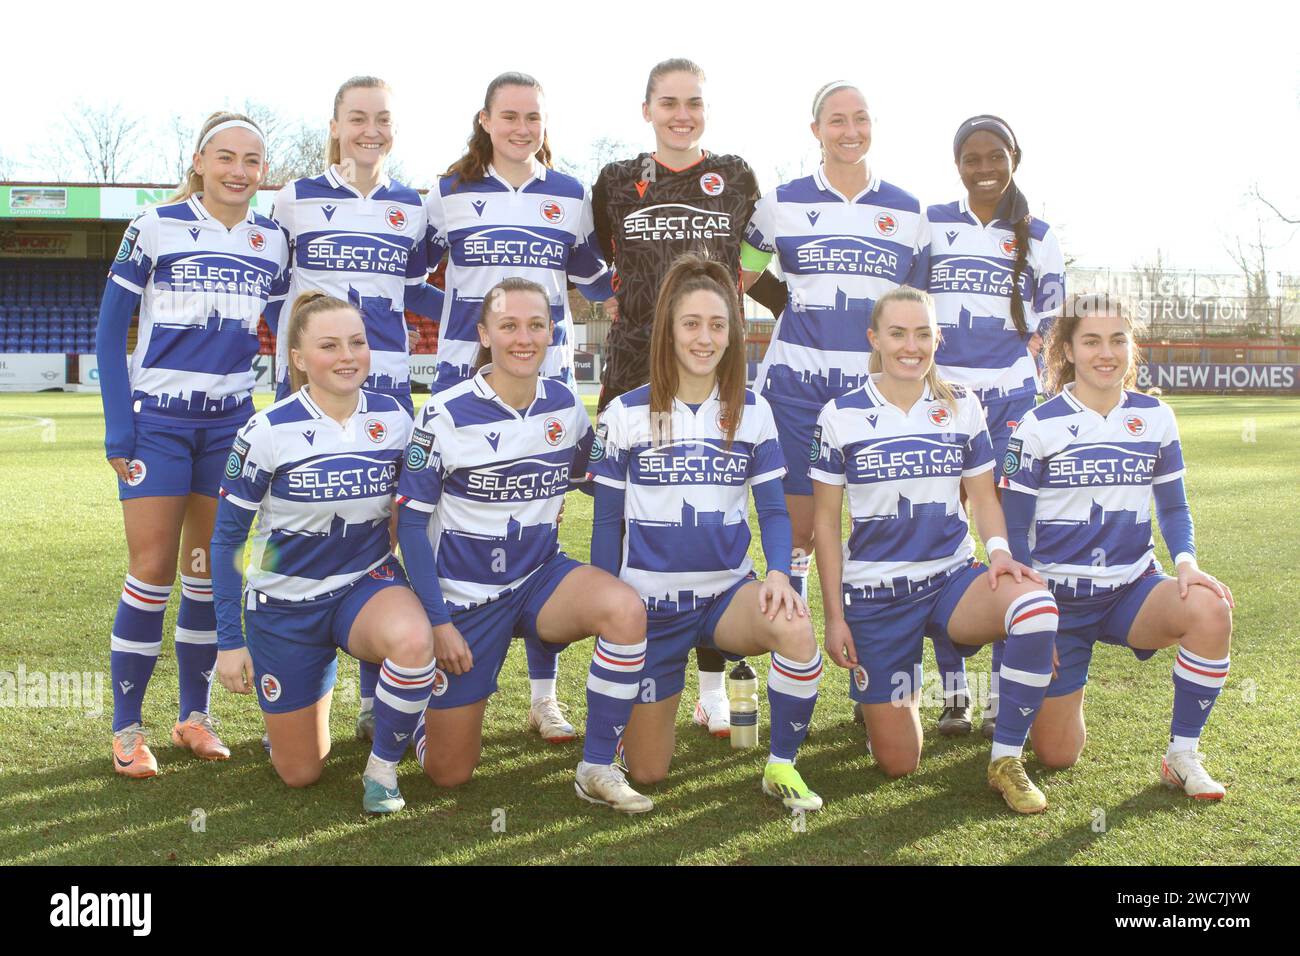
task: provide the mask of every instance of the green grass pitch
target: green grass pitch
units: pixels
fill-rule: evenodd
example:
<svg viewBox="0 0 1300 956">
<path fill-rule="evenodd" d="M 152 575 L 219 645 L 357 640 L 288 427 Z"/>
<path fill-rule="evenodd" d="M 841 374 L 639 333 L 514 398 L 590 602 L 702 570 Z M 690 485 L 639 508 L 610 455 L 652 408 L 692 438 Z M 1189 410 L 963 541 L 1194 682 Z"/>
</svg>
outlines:
<svg viewBox="0 0 1300 956">
<path fill-rule="evenodd" d="M 0 864 L 114 864 L 399 863 L 539 864 L 936 863 L 1220 864 L 1292 862 L 1300 831 L 1297 663 L 1300 544 L 1300 399 L 1192 396 L 1175 399 L 1188 466 L 1188 485 L 1203 565 L 1232 585 L 1237 601 L 1232 672 L 1202 742 L 1210 770 L 1229 788 L 1223 804 L 1201 805 L 1163 789 L 1156 774 L 1169 729 L 1171 652 L 1143 665 L 1118 648 L 1099 647 L 1088 692 L 1089 742 L 1077 767 L 1053 773 L 1028 760 L 1052 805 L 1041 817 L 1017 818 L 985 787 L 986 743 L 977 735 L 950 741 L 933 732 L 938 708 L 925 709 L 926 746 L 919 772 L 891 782 L 875 767 L 850 716 L 846 676 L 829 662 L 811 736 L 801 754 L 800 770 L 827 802 L 822 813 L 796 818 L 758 791 L 765 749 L 735 751 L 690 725 L 686 704 L 679 713 L 677 754 L 668 782 L 647 789 L 656 811 L 635 820 L 577 801 L 571 785 L 580 745 L 549 746 L 523 731 L 528 694 L 523 649 L 513 649 L 486 717 L 484 759 L 472 783 L 454 793 L 436 790 L 409 758 L 399 774 L 408 809 L 392 818 L 368 820 L 361 812 L 359 775 L 369 748 L 351 739 L 356 707 L 356 663 L 343 661 L 331 720 L 335 745 L 320 783 L 300 791 L 281 785 L 261 748 L 257 702 L 213 688 L 213 710 L 234 759 L 209 765 L 173 748 L 166 737 L 177 703 L 175 661 L 168 636 L 145 703 L 145 719 L 160 766 L 159 777 L 137 783 L 111 772 L 108 637 L 126 562 L 119 505 L 103 451 L 99 396 L 49 393 L 0 397 L 0 507 L 6 530 L 0 541 L 0 671 L 47 675 L 74 672 L 101 675 L 103 697 L 79 706 L 40 706 L 25 691 L 0 697 Z M 561 656 L 561 695 L 581 728 L 589 643 Z M 561 537 L 570 555 L 587 558 L 591 500 L 574 493 L 569 500 Z M 974 680 L 990 666 L 986 650 L 968 664 Z M 163 633 L 171 635 L 178 598 L 174 596 Z M 813 612 L 820 636 L 821 608 L 814 586 Z M 684 700 L 695 698 L 693 665 Z"/>
</svg>

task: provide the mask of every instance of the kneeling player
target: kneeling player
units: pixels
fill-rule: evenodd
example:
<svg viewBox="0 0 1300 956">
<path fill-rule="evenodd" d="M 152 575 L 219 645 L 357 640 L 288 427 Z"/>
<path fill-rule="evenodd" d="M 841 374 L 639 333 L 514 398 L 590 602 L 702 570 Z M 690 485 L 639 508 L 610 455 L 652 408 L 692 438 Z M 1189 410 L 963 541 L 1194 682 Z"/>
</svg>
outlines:
<svg viewBox="0 0 1300 956">
<path fill-rule="evenodd" d="M 732 659 L 770 651 L 771 754 L 761 782 L 763 791 L 793 809 L 819 810 L 823 800 L 806 786 L 794 766 L 795 753 L 808 732 L 823 666 L 805 604 L 788 582 L 791 525 L 783 502 L 784 463 L 769 405 L 745 387 L 744 325 L 733 280 L 723 265 L 689 254 L 678 259 L 661 285 L 650 346 L 650 383 L 614 399 L 603 414 L 591 454 L 591 471 L 596 484 L 591 560 L 633 586 L 648 608 L 647 647 L 641 693 L 624 736 L 625 758 L 632 778 L 641 784 L 662 780 L 669 770 L 675 742 L 675 718 L 691 648 L 717 649 Z M 756 581 L 749 558 L 748 503 L 752 488 L 757 506 L 769 577 Z"/>
<path fill-rule="evenodd" d="M 478 326 L 481 345 L 477 373 L 471 378 L 438 393 L 424 406 L 410 443 L 399 487 L 399 536 L 406 565 L 433 627 L 439 665 L 432 699 L 415 737 L 416 753 L 429 777 L 441 787 L 467 783 L 480 758 L 483 716 L 513 636 L 519 632 L 543 654 L 554 656 L 566 645 L 598 633 L 588 686 L 588 717 L 583 761 L 578 766 L 575 788 L 580 798 L 634 814 L 652 809 L 652 802 L 629 787 L 613 762 L 618 736 L 629 720 L 645 655 L 645 613 L 633 590 L 603 571 L 571 559 L 559 550 L 556 521 L 572 479 L 584 475 L 591 428 L 584 406 L 567 384 L 538 375 L 553 333 L 548 296 L 540 284 L 509 277 L 487 292 Z"/>
<path fill-rule="evenodd" d="M 318 780 L 330 748 L 328 720 L 339 647 L 359 659 L 382 664 L 375 705 L 376 735 L 363 777 L 365 810 L 388 814 L 404 807 L 395 772 L 434 684 L 433 640 L 428 622 L 391 549 L 390 522 L 399 463 L 411 429 L 411 418 L 394 397 L 361 389 L 369 372 L 369 350 L 361 315 L 348 303 L 315 291 L 297 299 L 286 331 L 292 394 L 253 417 L 239 433 L 226 466 L 212 547 L 219 651 L 216 670 L 223 686 L 235 693 L 258 691 L 276 771 L 289 786 L 307 786 Z M 259 517 L 240 626 L 242 547 L 255 517 Z"/>
<path fill-rule="evenodd" d="M 1165 783 L 1198 799 L 1219 800 L 1226 791 L 1203 768 L 1197 742 L 1229 672 L 1233 598 L 1227 586 L 1197 569 L 1191 516 L 1182 479 L 1184 466 L 1173 410 L 1155 398 L 1130 390 L 1136 379 L 1133 325 L 1119 305 L 1102 294 L 1076 297 L 1050 333 L 1047 372 L 1056 397 L 1028 412 L 1011 438 L 1000 479 L 1013 552 L 1044 575 L 1060 607 L 1059 667 L 1031 733 L 1036 754 L 1048 766 L 1067 767 L 1075 763 L 1085 743 L 1084 689 L 1095 642 L 1126 646 L 1140 659 L 1148 659 L 1159 649 L 1178 644 L 1173 670 L 1174 699 L 1169 746 L 1159 769 Z M 1174 559 L 1176 577 L 1165 576 L 1155 560 L 1150 517 L 1153 497 L 1162 535 Z"/>
<path fill-rule="evenodd" d="M 1046 809 L 1046 798 L 1028 778 L 1021 759 L 1024 741 L 1051 677 L 1057 608 L 1034 572 L 1012 559 L 993 483 L 991 446 L 981 406 L 975 396 L 941 381 L 933 368 L 937 326 L 931 297 L 907 286 L 882 295 L 871 313 L 869 375 L 865 384 L 824 406 L 810 452 L 815 505 L 815 539 L 824 599 L 826 651 L 839 666 L 853 669 L 850 696 L 861 704 L 875 759 L 890 777 L 908 774 L 918 766 L 923 738 L 918 711 L 923 636 L 944 637 L 968 652 L 1005 637 L 1007 646 L 1000 674 L 1002 694 L 987 779 L 1016 812 L 1033 813 Z M 974 548 L 960 500 L 962 490 L 990 557 L 987 573 L 973 558 Z M 841 509 L 846 486 L 853 528 L 841 552 Z"/>
</svg>

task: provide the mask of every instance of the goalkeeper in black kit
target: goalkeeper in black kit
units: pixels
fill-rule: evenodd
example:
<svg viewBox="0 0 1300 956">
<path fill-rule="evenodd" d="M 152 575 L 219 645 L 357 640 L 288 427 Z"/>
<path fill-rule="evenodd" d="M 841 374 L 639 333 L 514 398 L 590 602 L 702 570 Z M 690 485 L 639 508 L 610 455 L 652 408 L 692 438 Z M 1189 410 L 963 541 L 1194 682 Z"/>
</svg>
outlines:
<svg viewBox="0 0 1300 956">
<path fill-rule="evenodd" d="M 641 112 L 655 132 L 656 151 L 604 166 L 592 194 L 596 234 L 606 261 L 615 269 L 616 312 L 604 348 L 598 409 L 601 413 L 612 399 L 648 382 L 651 332 L 659 285 L 675 260 L 684 253 L 701 254 L 724 264 L 740 286 L 740 244 L 760 194 L 754 172 L 740 156 L 712 154 L 699 147 L 706 123 L 703 69 L 688 59 L 669 59 L 653 67 L 649 77 Z M 724 657 L 715 650 L 696 648 L 701 690 L 693 720 L 720 738 L 730 736 L 729 709 L 723 686 Z M 776 316 L 786 304 L 786 285 L 765 272 L 747 293 Z"/>
</svg>

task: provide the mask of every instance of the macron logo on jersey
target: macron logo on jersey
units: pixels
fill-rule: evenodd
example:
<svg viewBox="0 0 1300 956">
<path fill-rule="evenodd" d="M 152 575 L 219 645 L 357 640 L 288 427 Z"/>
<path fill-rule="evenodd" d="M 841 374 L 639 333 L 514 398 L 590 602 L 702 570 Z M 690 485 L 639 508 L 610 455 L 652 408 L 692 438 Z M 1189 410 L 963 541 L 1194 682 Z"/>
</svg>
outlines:
<svg viewBox="0 0 1300 956">
<path fill-rule="evenodd" d="M 486 205 L 486 200 L 474 200 L 471 204 L 477 216 L 481 217 Z"/>
</svg>

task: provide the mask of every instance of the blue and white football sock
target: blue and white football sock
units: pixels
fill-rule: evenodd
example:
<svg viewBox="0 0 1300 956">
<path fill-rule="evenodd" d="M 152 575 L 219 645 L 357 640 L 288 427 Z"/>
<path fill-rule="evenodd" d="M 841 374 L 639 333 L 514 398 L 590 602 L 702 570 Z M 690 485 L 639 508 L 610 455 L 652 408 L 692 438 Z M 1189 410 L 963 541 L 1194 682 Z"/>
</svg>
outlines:
<svg viewBox="0 0 1300 956">
<path fill-rule="evenodd" d="M 375 695 L 380 673 L 380 665 L 373 662 L 361 660 L 359 664 L 359 698 L 361 711 L 372 710 L 375 704 Z"/>
<path fill-rule="evenodd" d="M 812 555 L 800 548 L 794 548 L 791 553 L 791 568 L 789 576 L 790 585 L 799 596 L 806 597 L 806 583 L 811 567 Z"/>
<path fill-rule="evenodd" d="M 610 766 L 614 761 L 616 747 L 628 723 L 640 685 L 640 676 L 645 660 L 647 644 L 645 640 L 633 645 L 617 645 L 597 636 L 587 683 L 587 702 L 588 710 L 583 750 L 583 762 Z"/>
<path fill-rule="evenodd" d="M 767 679 L 767 694 L 771 715 L 770 744 L 770 761 L 793 763 L 799 748 L 808 734 L 817 699 L 820 680 L 823 672 L 823 660 L 819 651 L 808 662 L 796 662 L 773 652 L 770 656 L 770 666 Z"/>
<path fill-rule="evenodd" d="M 424 713 L 431 695 L 436 670 L 434 661 L 415 667 L 402 667 L 385 658 L 382 664 L 375 699 L 375 734 L 372 752 L 378 758 L 395 763 L 403 756 Z"/>
<path fill-rule="evenodd" d="M 1047 590 L 1034 590 L 1013 601 L 1005 616 L 1006 637 L 1003 659 L 999 673 L 1001 697 L 990 760 L 1006 756 L 1020 757 L 1031 726 L 1044 698 L 1052 677 L 1053 652 L 1060 612 L 1053 597 Z"/>
<path fill-rule="evenodd" d="M 1197 750 L 1200 736 L 1228 675 L 1230 659 L 1214 660 L 1198 656 L 1180 646 L 1174 664 L 1172 676 L 1174 693 L 1169 754 L 1182 750 Z"/>
<path fill-rule="evenodd" d="M 218 651 L 215 614 L 211 579 L 181 575 L 181 597 L 175 633 L 179 689 L 179 720 L 184 721 L 193 712 L 197 711 L 205 714 L 209 712 L 211 684 Z"/>
<path fill-rule="evenodd" d="M 127 574 L 111 634 L 110 668 L 114 703 L 113 732 L 118 731 L 129 725 L 142 722 L 142 707 L 144 695 L 161 650 L 163 618 L 172 585 L 154 585 L 143 582 Z"/>
</svg>

